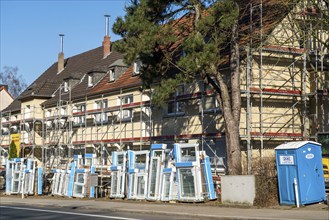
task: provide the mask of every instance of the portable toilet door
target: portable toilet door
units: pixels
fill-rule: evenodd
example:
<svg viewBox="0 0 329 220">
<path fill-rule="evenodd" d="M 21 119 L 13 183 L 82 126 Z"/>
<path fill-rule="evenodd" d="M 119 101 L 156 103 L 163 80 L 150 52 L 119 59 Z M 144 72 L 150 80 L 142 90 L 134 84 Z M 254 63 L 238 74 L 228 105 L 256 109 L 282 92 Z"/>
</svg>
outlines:
<svg viewBox="0 0 329 220">
<path fill-rule="evenodd" d="M 289 205 L 297 203 L 296 196 L 299 198 L 299 204 L 303 205 L 318 202 L 325 201 L 326 197 L 325 191 L 322 161 L 321 150 L 321 146 L 319 143 L 308 141 L 300 141 L 298 142 L 290 142 L 279 146 L 275 148 L 276 154 L 276 159 L 278 176 L 280 203 Z M 295 189 L 295 183 L 297 183 L 297 192 Z"/>
</svg>

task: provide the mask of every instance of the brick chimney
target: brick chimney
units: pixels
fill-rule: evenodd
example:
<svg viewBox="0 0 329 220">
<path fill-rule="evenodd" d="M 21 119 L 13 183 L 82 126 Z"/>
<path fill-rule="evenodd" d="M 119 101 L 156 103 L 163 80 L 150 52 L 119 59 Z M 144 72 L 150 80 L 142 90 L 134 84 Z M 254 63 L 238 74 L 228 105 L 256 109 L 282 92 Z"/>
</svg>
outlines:
<svg viewBox="0 0 329 220">
<path fill-rule="evenodd" d="M 102 44 L 103 46 L 103 58 L 107 57 L 111 51 L 111 43 L 109 33 L 109 17 L 111 16 L 107 15 L 104 15 L 104 16 L 106 20 L 106 29 L 104 39 Z"/>
<path fill-rule="evenodd" d="M 64 68 L 64 60 L 63 45 L 63 40 L 64 34 L 59 34 L 60 38 L 60 51 L 58 55 L 58 73 L 60 73 Z"/>
</svg>

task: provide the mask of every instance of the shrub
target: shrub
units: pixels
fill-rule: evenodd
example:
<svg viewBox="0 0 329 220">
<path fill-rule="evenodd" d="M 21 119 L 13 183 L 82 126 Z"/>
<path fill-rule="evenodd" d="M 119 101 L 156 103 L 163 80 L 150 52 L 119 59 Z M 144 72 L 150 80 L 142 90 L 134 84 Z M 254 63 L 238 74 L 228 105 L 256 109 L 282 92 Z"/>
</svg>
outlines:
<svg viewBox="0 0 329 220">
<path fill-rule="evenodd" d="M 254 205 L 259 206 L 266 207 L 271 206 L 278 205 L 278 185 L 276 168 L 275 163 L 275 158 L 262 158 L 260 159 L 252 165 L 254 165 L 252 171 L 256 178 L 256 196 L 254 201 Z"/>
<path fill-rule="evenodd" d="M 15 144 L 14 141 L 12 141 L 9 148 L 9 153 L 8 158 L 9 160 L 13 158 L 17 158 L 17 149 Z"/>
</svg>

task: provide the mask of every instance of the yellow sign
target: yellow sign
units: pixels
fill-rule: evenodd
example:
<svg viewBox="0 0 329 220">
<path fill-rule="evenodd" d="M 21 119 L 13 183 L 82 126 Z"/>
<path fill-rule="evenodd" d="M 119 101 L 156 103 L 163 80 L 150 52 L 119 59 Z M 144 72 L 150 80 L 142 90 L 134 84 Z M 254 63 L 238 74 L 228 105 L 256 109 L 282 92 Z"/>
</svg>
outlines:
<svg viewBox="0 0 329 220">
<path fill-rule="evenodd" d="M 15 145 L 17 150 L 17 155 L 20 155 L 20 134 L 13 134 L 11 135 L 12 143 L 13 141 Z"/>
</svg>

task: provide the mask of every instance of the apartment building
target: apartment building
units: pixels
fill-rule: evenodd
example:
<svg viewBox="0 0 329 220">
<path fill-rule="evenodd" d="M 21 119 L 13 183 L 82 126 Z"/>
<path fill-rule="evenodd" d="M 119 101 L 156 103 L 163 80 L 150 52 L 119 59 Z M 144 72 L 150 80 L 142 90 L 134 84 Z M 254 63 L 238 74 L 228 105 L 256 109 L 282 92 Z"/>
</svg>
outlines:
<svg viewBox="0 0 329 220">
<path fill-rule="evenodd" d="M 104 37 L 103 46 L 66 59 L 61 49 L 59 56 L 59 60 L 50 67 L 9 106 L 3 112 L 1 120 L 2 127 L 1 146 L 7 149 L 14 135 L 19 133 L 22 155 L 33 155 L 51 167 L 62 159 L 78 154 L 91 153 L 96 154 L 100 164 L 109 166 L 111 152 L 120 149 L 131 149 L 138 150 L 149 149 L 151 143 L 198 142 L 200 146 L 214 161 L 224 167 L 226 155 L 224 121 L 213 90 L 199 78 L 192 83 L 180 85 L 162 107 L 152 105 L 152 89 L 144 89 L 140 74 L 141 63 L 137 60 L 131 65 L 126 65 L 123 61 L 123 55 L 113 50 L 108 34 Z M 329 131 L 329 99 L 328 50 L 317 39 L 329 39 L 326 27 L 314 24 L 320 13 L 299 1 L 298 5 L 291 1 L 286 1 L 289 6 L 286 10 L 274 6 L 276 1 L 263 1 L 263 5 L 256 1 L 249 1 L 246 12 L 241 18 L 241 24 L 245 33 L 241 38 L 241 50 L 244 51 L 241 62 L 241 76 L 242 104 L 240 134 L 246 172 L 250 171 L 252 158 L 271 157 L 274 153 L 273 148 L 284 142 L 296 140 L 317 140 L 318 134 Z M 310 26 L 317 28 L 309 35 L 305 35 Z M 223 58 L 223 68 L 229 59 Z"/>
</svg>

